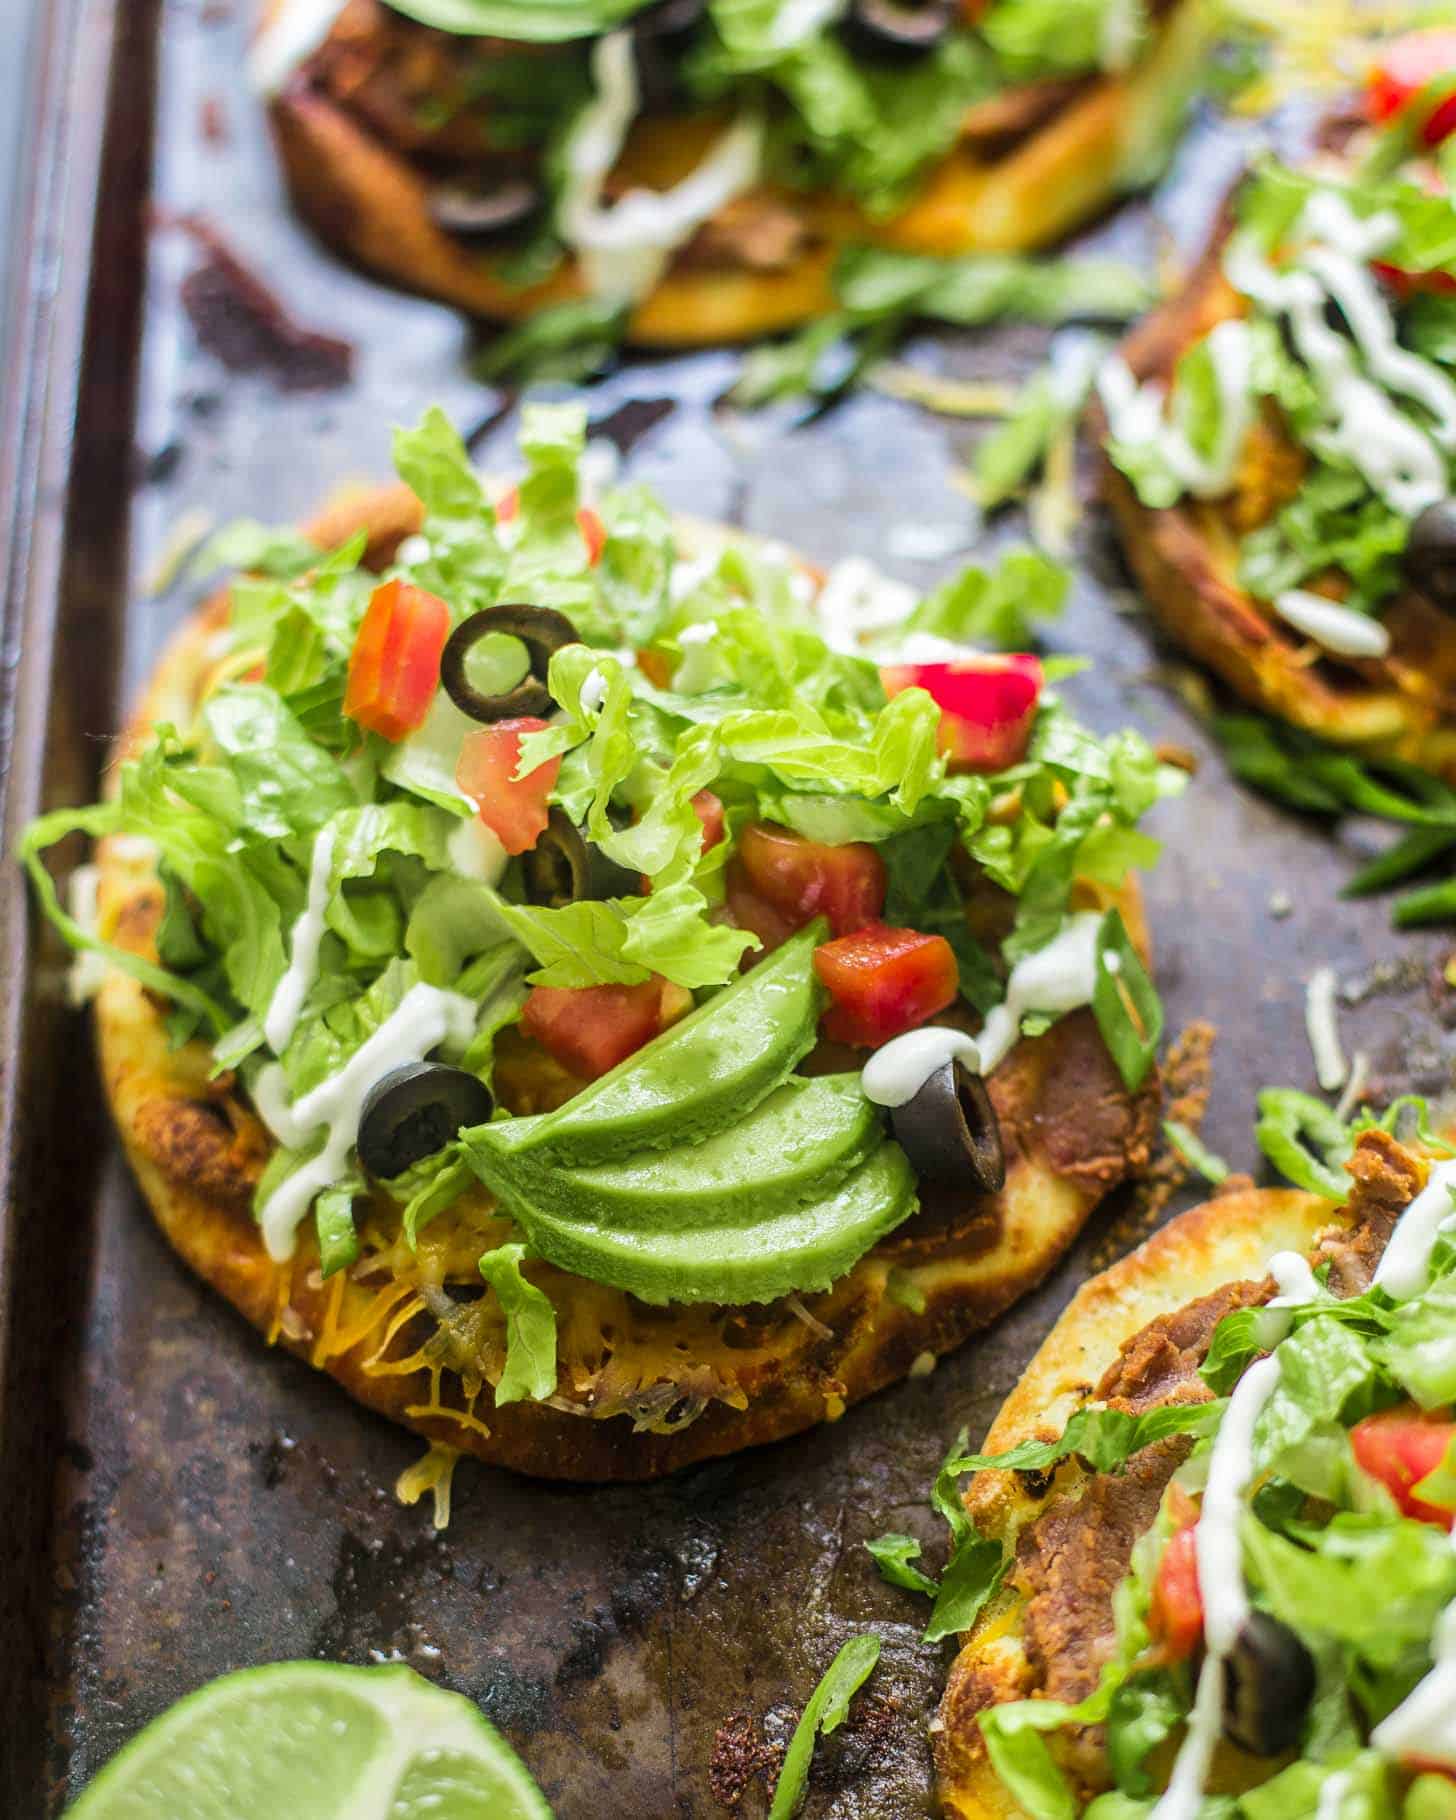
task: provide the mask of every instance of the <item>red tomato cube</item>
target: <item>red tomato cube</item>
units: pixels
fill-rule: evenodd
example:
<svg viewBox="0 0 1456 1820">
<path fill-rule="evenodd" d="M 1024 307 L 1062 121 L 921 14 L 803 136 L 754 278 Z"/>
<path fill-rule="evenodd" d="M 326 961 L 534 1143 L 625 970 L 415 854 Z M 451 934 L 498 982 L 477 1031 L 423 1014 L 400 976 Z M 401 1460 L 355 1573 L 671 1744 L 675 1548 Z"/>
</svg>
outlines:
<svg viewBox="0 0 1456 1820">
<path fill-rule="evenodd" d="M 350 719 L 394 743 L 422 725 L 438 687 L 441 656 L 451 630 L 451 612 L 443 600 L 397 578 L 376 588 L 357 632 L 348 670 L 343 713 Z"/>
<path fill-rule="evenodd" d="M 722 801 L 710 790 L 705 789 L 696 793 L 692 799 L 692 806 L 702 826 L 702 851 L 706 852 L 721 843 L 725 836 L 725 815 Z"/>
<path fill-rule="evenodd" d="M 873 1048 L 925 1022 L 954 1002 L 959 988 L 957 962 L 944 937 L 876 924 L 819 946 L 814 953 L 814 969 L 833 1000 L 821 1023 L 824 1033 L 830 1040 Z"/>
<path fill-rule="evenodd" d="M 1192 1655 L 1202 1636 L 1204 1618 L 1196 1555 L 1196 1524 L 1189 1523 L 1171 1535 L 1160 1560 L 1150 1601 L 1149 1628 L 1153 1637 L 1161 1643 L 1168 1658 L 1174 1661 L 1185 1661 Z"/>
<path fill-rule="evenodd" d="M 803 927 L 817 916 L 826 916 L 835 936 L 842 936 L 876 923 L 883 909 L 887 887 L 885 864 L 874 846 L 860 841 L 831 846 L 810 840 L 774 823 L 751 823 L 741 831 L 736 858 L 745 887 L 786 922 L 790 931 Z"/>
<path fill-rule="evenodd" d="M 924 689 L 942 710 L 938 746 L 951 768 L 990 773 L 1005 769 L 1025 756 L 1044 682 L 1041 661 L 1029 654 L 975 656 L 953 662 L 883 666 L 879 674 L 888 697 L 914 686 Z"/>
<path fill-rule="evenodd" d="M 655 975 L 641 984 L 570 988 L 534 987 L 528 996 L 520 1020 L 522 1029 L 571 1072 L 588 1080 L 600 1077 L 638 1050 L 692 1007 L 691 993 Z"/>
<path fill-rule="evenodd" d="M 475 803 L 481 820 L 497 835 L 508 854 L 516 855 L 533 848 L 548 824 L 548 802 L 561 768 L 561 757 L 553 757 L 520 779 L 516 778 L 522 735 L 543 730 L 548 723 L 531 716 L 501 721 L 468 734 L 463 742 L 455 776 L 461 791 Z"/>
<path fill-rule="evenodd" d="M 1404 34 L 1388 45 L 1369 75 L 1366 98 L 1367 116 L 1378 124 L 1401 112 L 1424 88 L 1446 75 L 1456 77 L 1456 29 L 1438 27 Z M 1437 146 L 1456 129 L 1456 94 L 1439 101 L 1422 127 L 1420 136 L 1426 146 Z"/>
<path fill-rule="evenodd" d="M 1351 1432 L 1352 1451 L 1359 1467 L 1389 1490 L 1402 1513 L 1451 1531 L 1456 1513 L 1425 1502 L 1414 1495 L 1414 1488 L 1443 1462 L 1456 1431 L 1456 1423 L 1429 1417 L 1408 1405 L 1371 1416 L 1357 1423 Z"/>
</svg>

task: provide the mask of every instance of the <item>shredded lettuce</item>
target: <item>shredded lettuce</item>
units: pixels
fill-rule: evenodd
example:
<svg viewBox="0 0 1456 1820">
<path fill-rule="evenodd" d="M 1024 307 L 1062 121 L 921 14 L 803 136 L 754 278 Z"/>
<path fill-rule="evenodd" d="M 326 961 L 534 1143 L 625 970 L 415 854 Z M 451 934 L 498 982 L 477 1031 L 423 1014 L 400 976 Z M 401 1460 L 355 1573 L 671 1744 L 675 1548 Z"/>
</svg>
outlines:
<svg viewBox="0 0 1456 1820">
<path fill-rule="evenodd" d="M 507 1329 L 507 1354 L 504 1368 L 494 1390 L 497 1407 L 524 1399 L 541 1401 L 556 1393 L 557 1331 L 555 1309 L 548 1296 L 525 1277 L 520 1267 L 527 1251 L 522 1243 L 507 1243 L 485 1254 L 479 1260 L 480 1273 L 494 1292 L 505 1316 Z"/>
</svg>

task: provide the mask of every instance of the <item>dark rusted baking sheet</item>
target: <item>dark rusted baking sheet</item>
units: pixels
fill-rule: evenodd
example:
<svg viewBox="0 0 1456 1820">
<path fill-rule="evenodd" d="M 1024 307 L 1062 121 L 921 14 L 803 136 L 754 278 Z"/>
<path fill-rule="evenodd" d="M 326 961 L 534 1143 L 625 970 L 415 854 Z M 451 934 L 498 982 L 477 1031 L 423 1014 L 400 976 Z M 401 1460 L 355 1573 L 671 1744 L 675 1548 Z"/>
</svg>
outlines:
<svg viewBox="0 0 1456 1820">
<path fill-rule="evenodd" d="M 886 1639 L 882 1672 L 817 1766 L 810 1817 L 901 1819 L 930 1811 L 926 1729 L 948 1656 L 919 1644 L 916 1602 L 881 1585 L 859 1543 L 889 1527 L 941 1546 L 923 1500 L 935 1463 L 960 1424 L 978 1434 L 1075 1282 L 1138 1235 L 1135 1209 L 1109 1209 L 1043 1290 L 979 1343 L 813 1435 L 640 1489 L 566 1490 L 463 1464 L 448 1534 L 391 1493 L 420 1447 L 257 1338 L 174 1262 L 131 1188 L 98 1106 L 86 1019 L 63 1005 L 61 957 L 47 941 L 31 953 L 17 879 L 5 868 L 0 1090 L 8 1134 L 3 1300 L 0 1809 L 15 1820 L 46 1816 L 142 1722 L 216 1672 L 287 1656 L 402 1660 L 477 1699 L 523 1750 L 563 1818 L 762 1816 L 775 1749 L 838 1643 L 868 1625 Z M 283 210 L 258 113 L 241 86 L 246 0 L 55 0 L 35 89 L 45 113 L 33 142 L 39 198 L 4 456 L 9 595 L 4 676 L 9 838 L 34 806 L 88 797 L 123 702 L 193 598 L 186 585 L 150 591 L 178 524 L 297 516 L 339 481 L 383 475 L 389 427 L 438 399 L 467 426 L 488 423 L 501 401 L 467 375 L 468 331 L 450 311 L 386 292 L 321 255 Z M 1362 1001 L 1342 1012 L 1347 1045 L 1368 1049 L 1381 1088 L 1450 1086 L 1455 996 L 1440 974 L 1449 938 L 1392 939 L 1384 904 L 1342 905 L 1334 895 L 1365 832 L 1351 829 L 1345 844 L 1230 787 L 1090 522 L 1081 529 L 1084 575 L 1055 643 L 1099 660 L 1069 691 L 1100 726 L 1131 720 L 1204 759 L 1187 807 L 1161 813 L 1169 850 L 1148 895 L 1171 1029 L 1205 1016 L 1219 1025 L 1208 1139 L 1239 1167 L 1250 1164 L 1252 1094 L 1266 1081 L 1311 1085 L 1302 982 L 1328 962 Z M 931 580 L 967 551 L 975 532 L 949 471 L 973 433 L 869 393 L 802 430 L 781 416 L 734 422 L 713 411 L 735 363 L 715 355 L 632 365 L 593 395 L 602 420 L 643 399 L 662 406 L 613 419 L 639 433 L 626 464 L 682 508 L 792 539 L 818 560 L 863 551 L 912 580 Z M 1157 214 L 1189 245 L 1240 157 L 1241 135 L 1209 126 L 1189 146 Z M 1037 359 L 1042 338 L 1014 332 L 921 352 L 953 371 L 1015 378 Z M 1103 244 L 1148 255 L 1156 218 L 1139 206 L 1099 233 Z M 482 436 L 482 458 L 507 459 L 510 420 Z M 84 254 L 94 203 L 100 239 L 88 294 Z M 89 296 L 87 360 L 74 367 Z"/>
</svg>

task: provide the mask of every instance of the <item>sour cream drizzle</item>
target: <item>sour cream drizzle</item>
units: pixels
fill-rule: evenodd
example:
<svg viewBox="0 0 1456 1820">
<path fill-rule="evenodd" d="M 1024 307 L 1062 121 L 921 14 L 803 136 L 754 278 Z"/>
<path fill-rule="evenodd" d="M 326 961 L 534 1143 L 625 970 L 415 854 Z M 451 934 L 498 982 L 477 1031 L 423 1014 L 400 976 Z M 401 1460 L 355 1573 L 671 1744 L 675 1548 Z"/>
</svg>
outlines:
<svg viewBox="0 0 1456 1820">
<path fill-rule="evenodd" d="M 982 1074 L 990 1075 L 1016 1043 L 1022 1017 L 1034 1013 L 1057 1016 L 1092 1002 L 1096 979 L 1096 937 L 1102 918 L 1094 911 L 1071 915 L 1053 941 L 1016 964 L 1009 976 L 1005 1000 L 988 1014 L 977 1040 Z"/>
<path fill-rule="evenodd" d="M 1286 316 L 1294 344 L 1318 385 L 1328 421 L 1310 440 L 1316 451 L 1351 463 L 1395 510 L 1410 518 L 1447 494 L 1446 465 L 1442 452 L 1456 447 L 1456 386 L 1432 364 L 1398 345 L 1394 320 L 1368 264 L 1399 235 L 1399 223 L 1388 211 L 1361 219 L 1341 196 L 1321 191 L 1308 201 L 1295 229 L 1289 265 L 1276 269 L 1247 237 L 1236 235 L 1225 258 L 1225 271 L 1233 285 L 1273 314 Z M 1389 395 L 1392 391 L 1420 405 L 1435 419 L 1429 431 L 1404 414 Z M 1325 314 L 1327 301 L 1336 303 L 1350 329 L 1349 337 L 1332 327 Z"/>
<path fill-rule="evenodd" d="M 1272 601 L 1275 612 L 1289 624 L 1325 649 L 1338 655 L 1376 657 L 1386 656 L 1390 646 L 1390 633 L 1382 622 L 1372 616 L 1303 589 L 1288 589 L 1277 594 Z"/>
<path fill-rule="evenodd" d="M 1430 1255 L 1441 1229 L 1455 1218 L 1451 1191 L 1456 1190 L 1456 1159 L 1434 1163 L 1425 1188 L 1407 1208 L 1392 1233 L 1373 1282 L 1398 1299 L 1414 1296 L 1427 1285 Z"/>
<path fill-rule="evenodd" d="M 306 998 L 316 978 L 329 897 L 334 848 L 334 829 L 326 827 L 318 834 L 313 847 L 305 908 L 293 925 L 290 940 L 290 958 L 271 999 L 263 1022 L 264 1037 L 275 1055 L 281 1055 L 294 1032 Z"/>
<path fill-rule="evenodd" d="M 907 1104 L 946 1062 L 959 1060 L 973 1072 L 981 1072 L 980 1053 L 977 1043 L 963 1032 L 950 1028 L 934 1026 L 913 1030 L 891 1040 L 875 1052 L 862 1070 L 861 1083 L 866 1099 L 888 1109 Z"/>
<path fill-rule="evenodd" d="M 327 39 L 342 10 L 342 0 L 279 0 L 273 16 L 257 37 L 249 58 L 249 75 L 256 90 L 267 97 L 277 94 L 297 70 Z"/>
<path fill-rule="evenodd" d="M 1395 1758 L 1416 1757 L 1456 1764 L 1456 1600 L 1443 1610 L 1435 1631 L 1433 1667 L 1401 1704 L 1374 1728 L 1371 1737 L 1376 1748 Z"/>
<path fill-rule="evenodd" d="M 419 982 L 408 990 L 396 1009 L 335 1074 L 293 1103 L 289 1102 L 282 1068 L 273 1063 L 261 1070 L 254 1087 L 254 1102 L 262 1119 L 279 1143 L 291 1149 L 305 1149 L 323 1131 L 323 1147 L 285 1179 L 266 1201 L 259 1218 L 265 1245 L 273 1261 L 284 1262 L 295 1250 L 297 1228 L 317 1194 L 342 1178 L 355 1141 L 364 1098 L 377 1079 L 401 1064 L 420 1061 L 443 1043 L 463 1050 L 474 1033 L 478 1009 L 471 999 Z"/>
<path fill-rule="evenodd" d="M 618 30 L 599 39 L 593 51 L 594 98 L 582 114 L 565 148 L 566 180 L 557 213 L 561 237 L 578 253 L 589 287 L 595 294 L 629 303 L 653 289 L 673 253 L 711 216 L 755 182 L 761 163 L 763 123 L 756 115 L 745 115 L 722 135 L 695 170 L 671 189 L 659 192 L 636 188 L 606 205 L 603 189 L 638 110 L 639 98 L 630 33 Z"/>
<path fill-rule="evenodd" d="M 1186 491 L 1199 498 L 1212 498 L 1230 490 L 1244 444 L 1254 419 L 1255 403 L 1252 392 L 1252 339 L 1248 323 L 1239 318 L 1218 323 L 1205 340 L 1219 397 L 1218 428 L 1214 448 L 1204 457 L 1193 446 L 1189 432 L 1190 400 L 1182 390 L 1174 390 L 1172 422 L 1165 420 L 1166 390 L 1160 383 L 1150 380 L 1139 387 L 1126 363 L 1117 355 L 1105 362 L 1098 376 L 1098 393 L 1108 416 L 1112 438 L 1124 443 L 1154 446 L 1159 458 Z"/>
</svg>

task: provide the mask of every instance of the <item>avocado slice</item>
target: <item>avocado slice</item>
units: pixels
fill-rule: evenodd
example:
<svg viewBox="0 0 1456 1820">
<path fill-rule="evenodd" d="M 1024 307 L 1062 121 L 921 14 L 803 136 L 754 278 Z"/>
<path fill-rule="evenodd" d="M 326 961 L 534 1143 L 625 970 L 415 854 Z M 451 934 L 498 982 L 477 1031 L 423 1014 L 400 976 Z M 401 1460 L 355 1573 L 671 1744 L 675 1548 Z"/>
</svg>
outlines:
<svg viewBox="0 0 1456 1820">
<path fill-rule="evenodd" d="M 738 1122 L 786 1077 L 813 1045 L 826 996 L 812 968 L 813 949 L 827 936 L 826 924 L 816 920 L 749 972 L 552 1113 L 500 1122 L 491 1128 L 499 1149 L 558 1166 L 590 1164 L 661 1146 L 697 1142 Z"/>
<path fill-rule="evenodd" d="M 790 1292 L 823 1290 L 848 1272 L 871 1247 L 908 1217 L 916 1206 L 915 1177 L 902 1150 L 888 1140 L 831 1190 L 808 1202 L 788 1206 L 749 1223 L 710 1215 L 664 1228 L 618 1226 L 610 1220 L 549 1214 L 520 1192 L 511 1193 L 509 1207 L 535 1253 L 569 1272 L 628 1291 L 649 1304 L 713 1301 L 732 1305 L 771 1300 Z"/>
<path fill-rule="evenodd" d="M 477 1172 L 508 1206 L 519 1192 L 554 1218 L 588 1220 L 621 1231 L 675 1231 L 709 1219 L 726 1227 L 752 1225 L 769 1213 L 821 1197 L 868 1156 L 883 1138 L 881 1115 L 864 1096 L 857 1073 L 806 1080 L 792 1078 L 769 1095 L 745 1120 L 702 1142 L 638 1153 L 622 1161 L 558 1170 L 500 1147 L 498 1137 L 506 1125 L 485 1125 L 466 1135 L 466 1147 Z"/>
</svg>

